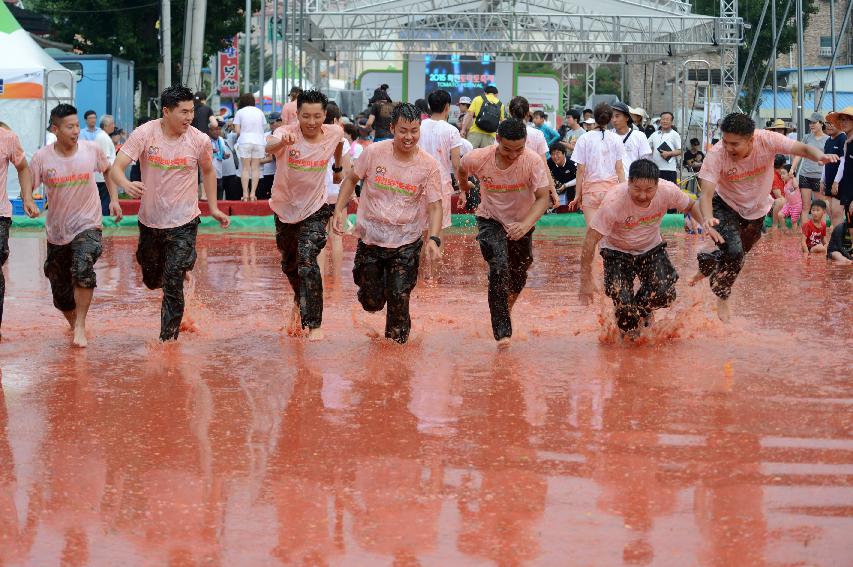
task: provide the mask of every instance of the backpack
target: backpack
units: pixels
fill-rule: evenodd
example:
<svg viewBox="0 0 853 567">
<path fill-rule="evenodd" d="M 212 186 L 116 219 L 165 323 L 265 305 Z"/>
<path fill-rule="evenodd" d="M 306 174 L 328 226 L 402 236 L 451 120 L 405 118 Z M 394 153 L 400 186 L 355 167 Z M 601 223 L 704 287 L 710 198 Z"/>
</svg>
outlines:
<svg viewBox="0 0 853 567">
<path fill-rule="evenodd" d="M 480 111 L 476 117 L 475 123 L 478 128 L 484 132 L 491 133 L 496 133 L 501 119 L 502 110 L 503 106 L 501 102 L 491 103 L 485 95 L 481 95 L 483 102 Z"/>
</svg>

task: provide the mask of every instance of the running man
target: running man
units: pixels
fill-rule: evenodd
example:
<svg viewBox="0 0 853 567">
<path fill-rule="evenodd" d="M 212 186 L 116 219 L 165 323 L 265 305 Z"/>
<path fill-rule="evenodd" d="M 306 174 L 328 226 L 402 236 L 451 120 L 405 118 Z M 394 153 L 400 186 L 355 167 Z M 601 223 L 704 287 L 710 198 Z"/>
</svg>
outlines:
<svg viewBox="0 0 853 567">
<path fill-rule="evenodd" d="M 532 250 L 532 236 L 535 224 L 548 208 L 553 187 L 547 167 L 543 167 L 542 158 L 526 147 L 527 130 L 523 121 L 511 117 L 500 124 L 496 138 L 497 144 L 469 152 L 461 160 L 459 180 L 467 194 L 469 184 L 468 176 L 473 175 L 480 180 L 481 203 L 476 212 L 479 233 L 477 237 L 483 257 L 489 265 L 488 299 L 493 333 L 499 348 L 508 348 L 512 334 L 511 310 L 526 283 L 527 272 L 533 261 Z"/>
<path fill-rule="evenodd" d="M 47 236 L 47 255 L 43 270 L 50 283 L 54 306 L 63 313 L 73 332 L 73 345 L 80 348 L 87 347 L 86 319 L 97 283 L 94 265 L 102 253 L 102 216 L 100 195 L 94 176 L 95 172 L 105 174 L 109 199 L 109 211 L 117 222 L 123 217 L 115 187 L 108 176 L 110 162 L 108 157 L 95 142 L 79 140 L 81 128 L 76 107 L 68 104 L 59 104 L 50 113 L 50 130 L 58 137 L 55 143 L 42 147 L 33 157 L 31 164 L 32 177 L 29 183 L 21 185 L 21 194 L 26 214 L 32 218 L 38 217 L 40 212 L 33 199 L 33 188 L 44 184 L 49 205 L 45 225 Z"/>
<path fill-rule="evenodd" d="M 316 258 L 326 244 L 328 223 L 334 208 L 327 203 L 328 195 L 326 176 L 330 161 L 334 158 L 334 164 L 342 164 L 344 131 L 341 127 L 333 124 L 325 124 L 328 101 L 327 96 L 317 90 L 299 91 L 297 98 L 297 123 L 278 128 L 267 140 L 266 153 L 276 156 L 276 170 L 270 206 L 275 214 L 276 244 L 282 255 L 281 267 L 295 293 L 288 333 L 298 335 L 307 327 L 309 340 L 322 340 L 323 289 L 321 271 Z M 332 166 L 334 181 L 339 182 L 342 165 Z"/>
<path fill-rule="evenodd" d="M 673 183 L 659 179 L 660 169 L 650 160 L 642 158 L 633 162 L 629 170 L 628 181 L 621 184 L 608 193 L 592 221 L 584 241 L 581 258 L 581 284 L 579 293 L 582 304 L 588 305 L 595 290 L 591 268 L 596 246 L 601 240 L 601 255 L 604 261 L 604 288 L 606 295 L 613 300 L 617 324 L 624 337 L 635 338 L 639 335 L 640 325 L 650 326 L 654 310 L 671 306 L 676 297 L 675 285 L 678 275 L 666 252 L 666 243 L 662 240 L 660 227 L 668 208 L 692 214 L 699 223 L 703 221 L 699 207 L 694 207 L 695 201 Z M 634 292 L 635 278 L 641 283 L 639 289 Z"/>
<path fill-rule="evenodd" d="M 8 167 L 10 163 L 15 167 L 18 173 L 20 187 L 32 185 L 31 173 L 21 144 L 16 134 L 4 127 L 0 127 L 0 332 L 2 328 L 3 311 L 5 292 L 5 278 L 3 272 L 3 266 L 6 262 L 10 253 L 8 243 L 12 219 L 12 206 L 7 194 L 7 183 Z M 2 340 L 2 333 L 0 333 L 0 340 Z"/>
<path fill-rule="evenodd" d="M 344 180 L 335 209 L 334 230 L 339 234 L 344 234 L 346 209 L 358 181 L 364 180 L 353 234 L 359 238 L 354 261 L 353 276 L 358 289 L 358 300 L 367 312 L 377 312 L 387 305 L 385 337 L 402 344 L 408 342 L 411 326 L 409 306 L 410 294 L 417 282 L 424 225 L 429 227 L 426 255 L 427 261 L 433 263 L 441 259 L 442 191 L 441 171 L 437 161 L 418 145 L 421 122 L 420 111 L 412 104 L 403 103 L 393 106 L 390 129 L 394 138 L 369 145 L 354 164 L 350 175 Z"/>
<path fill-rule="evenodd" d="M 216 176 L 209 137 L 191 126 L 194 115 L 194 97 L 192 91 L 181 85 L 166 87 L 161 96 L 162 118 L 149 121 L 134 130 L 119 152 L 110 173 L 113 184 L 124 189 L 132 198 L 141 199 L 138 221 L 140 234 L 136 258 L 141 267 L 144 284 L 151 290 L 163 288 L 160 341 L 177 340 L 185 309 L 184 284 L 196 261 L 196 239 L 201 213 L 198 204 L 197 180 L 200 167 L 210 214 L 224 229 L 230 225 L 230 218 L 218 208 Z M 142 181 L 128 181 L 124 173 L 131 161 L 139 161 Z"/>
<path fill-rule="evenodd" d="M 754 121 L 745 114 L 731 113 L 721 121 L 722 140 L 709 151 L 699 175 L 701 192 L 699 210 L 704 218 L 705 230 L 717 246 L 712 252 L 702 251 L 698 254 L 699 272 L 690 281 L 691 286 L 705 277 L 709 278 L 711 290 L 718 298 L 718 317 L 726 323 L 730 317 L 729 299 L 731 290 L 744 263 L 745 256 L 760 238 L 765 217 L 774 202 L 767 191 L 772 184 L 774 159 L 777 154 L 800 156 L 824 164 L 838 162 L 838 155 L 828 155 L 817 149 L 798 142 L 778 133 L 755 128 Z"/>
</svg>

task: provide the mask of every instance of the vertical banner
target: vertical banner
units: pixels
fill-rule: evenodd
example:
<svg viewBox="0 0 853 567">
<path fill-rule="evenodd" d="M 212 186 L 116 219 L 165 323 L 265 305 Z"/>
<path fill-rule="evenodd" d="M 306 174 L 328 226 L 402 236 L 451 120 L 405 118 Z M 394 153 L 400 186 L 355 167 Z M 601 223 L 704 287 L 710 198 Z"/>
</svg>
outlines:
<svg viewBox="0 0 853 567">
<path fill-rule="evenodd" d="M 240 95 L 239 80 L 238 39 L 235 34 L 230 47 L 218 53 L 218 73 L 219 93 L 222 98 L 236 98 Z"/>
</svg>

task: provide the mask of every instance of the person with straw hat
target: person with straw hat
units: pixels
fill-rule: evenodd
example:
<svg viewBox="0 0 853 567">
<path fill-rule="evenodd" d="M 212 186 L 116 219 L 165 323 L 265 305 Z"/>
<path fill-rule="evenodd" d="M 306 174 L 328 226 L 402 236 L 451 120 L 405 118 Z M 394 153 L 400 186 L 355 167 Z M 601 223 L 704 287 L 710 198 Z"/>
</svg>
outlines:
<svg viewBox="0 0 853 567">
<path fill-rule="evenodd" d="M 853 136 L 853 106 L 849 106 L 840 111 L 827 114 L 827 120 L 846 135 L 846 139 L 842 161 L 835 178 L 837 185 L 837 197 L 845 212 L 849 213 L 853 213 L 853 207 L 850 206 L 853 201 L 853 145 L 849 142 Z"/>
<path fill-rule="evenodd" d="M 701 188 L 700 205 L 706 232 L 717 246 L 712 252 L 702 251 L 698 254 L 699 272 L 691 281 L 691 286 L 705 277 L 709 278 L 711 290 L 718 298 L 718 317 L 726 323 L 730 316 L 729 298 L 736 279 L 744 264 L 745 256 L 761 236 L 765 217 L 773 203 L 767 191 L 772 182 L 774 157 L 778 153 L 804 157 L 823 164 L 838 162 L 838 155 L 827 155 L 815 148 L 790 139 L 779 133 L 756 129 L 754 121 L 747 114 L 731 113 L 721 122 L 722 140 L 709 151 L 699 175 Z"/>
<path fill-rule="evenodd" d="M 784 120 L 780 119 L 776 119 L 766 127 L 766 130 L 773 132 L 777 132 L 786 135 L 792 129 L 786 124 Z"/>
</svg>

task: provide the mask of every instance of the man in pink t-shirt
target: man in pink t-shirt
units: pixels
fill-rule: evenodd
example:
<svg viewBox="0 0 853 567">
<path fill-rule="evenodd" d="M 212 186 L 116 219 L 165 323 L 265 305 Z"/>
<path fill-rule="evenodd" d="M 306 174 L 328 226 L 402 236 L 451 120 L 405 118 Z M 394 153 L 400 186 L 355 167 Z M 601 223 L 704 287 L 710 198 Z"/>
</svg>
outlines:
<svg viewBox="0 0 853 567">
<path fill-rule="evenodd" d="M 23 149 L 17 136 L 10 130 L 0 127 L 0 329 L 2 328 L 3 310 L 5 291 L 5 279 L 2 268 L 9 256 L 9 248 L 8 243 L 12 219 L 12 206 L 7 193 L 7 182 L 8 166 L 10 162 L 17 168 L 20 185 L 31 184 L 31 173 Z"/>
<path fill-rule="evenodd" d="M 372 144 L 365 149 L 342 184 L 336 205 L 333 228 L 339 235 L 344 233 L 346 209 L 357 183 L 363 179 L 363 186 L 359 200 L 356 223 L 353 234 L 359 238 L 354 261 L 353 276 L 358 289 L 358 300 L 367 312 L 378 312 L 387 304 L 385 337 L 400 343 L 407 342 L 411 327 L 409 308 L 410 294 L 417 282 L 424 226 L 429 226 L 429 237 L 426 243 L 426 260 L 431 263 L 441 259 L 442 187 L 440 167 L 434 158 L 418 146 L 421 121 L 420 112 L 413 104 L 401 103 L 392 108 L 390 129 L 394 138 Z"/>
<path fill-rule="evenodd" d="M 21 186 L 21 194 L 26 213 L 32 218 L 38 217 L 40 212 L 33 199 L 33 189 L 43 184 L 49 204 L 46 221 L 47 251 L 44 272 L 50 283 L 54 306 L 62 312 L 72 329 L 74 346 L 82 348 L 87 346 L 85 322 L 97 282 L 94 266 L 102 251 L 102 218 L 100 196 L 93 173 L 108 173 L 110 166 L 109 159 L 96 143 L 79 140 L 80 126 L 76 108 L 68 104 L 60 104 L 50 111 L 50 128 L 57 138 L 56 142 L 37 151 L 31 162 L 32 182 Z M 116 190 L 111 180 L 105 177 L 109 199 L 109 210 L 118 222 L 123 217 Z"/>
<path fill-rule="evenodd" d="M 797 142 L 778 133 L 755 129 L 754 121 L 746 114 L 732 113 L 725 117 L 720 124 L 722 139 L 709 151 L 699 175 L 701 191 L 700 208 L 705 221 L 705 230 L 719 249 L 712 252 L 703 251 L 698 253 L 699 272 L 691 280 L 691 286 L 704 277 L 709 277 L 711 289 L 718 298 L 718 317 L 726 323 L 730 316 L 728 300 L 747 253 L 761 237 L 765 217 L 774 202 L 769 194 L 773 179 L 775 154 L 800 156 L 824 164 L 838 162 L 838 156 L 824 153 L 813 147 Z"/>
<path fill-rule="evenodd" d="M 209 137 L 191 126 L 194 114 L 194 97 L 192 91 L 180 84 L 165 89 L 161 95 L 162 118 L 148 122 L 134 130 L 117 155 L 111 173 L 113 183 L 122 188 L 133 198 L 141 199 L 138 221 L 140 235 L 136 256 L 141 268 L 144 283 L 150 290 L 163 288 L 160 341 L 177 340 L 185 309 L 184 284 L 194 266 L 196 258 L 196 237 L 201 214 L 198 204 L 197 179 L 200 168 L 210 214 L 224 229 L 230 225 L 229 217 L 218 208 L 216 174 Z M 132 182 L 123 174 L 132 161 L 139 161 L 142 180 Z"/>
<path fill-rule="evenodd" d="M 307 327 L 309 340 L 322 340 L 323 289 L 321 271 L 317 261 L 318 255 L 326 245 L 328 223 L 334 208 L 327 203 L 326 177 L 330 161 L 334 158 L 336 165 L 342 162 L 344 129 L 336 125 L 325 123 L 328 98 L 318 90 L 299 91 L 297 99 L 298 123 L 279 127 L 267 140 L 266 152 L 276 157 L 276 171 L 269 203 L 275 215 L 276 237 L 277 246 L 282 255 L 281 267 L 294 292 L 294 302 L 289 329 L 289 334 L 298 335 Z M 342 166 L 332 166 L 334 181 L 339 182 Z"/>
<path fill-rule="evenodd" d="M 632 162 L 627 181 L 609 191 L 592 220 L 584 241 L 581 258 L 581 284 L 579 293 L 582 304 L 589 304 L 595 288 L 592 278 L 592 260 L 599 241 L 604 262 L 604 291 L 613 300 L 618 327 L 626 337 L 636 337 L 641 324 L 650 325 L 653 310 L 671 306 L 676 297 L 675 284 L 679 277 L 666 252 L 666 243 L 662 240 L 660 227 L 667 210 L 672 209 L 691 214 L 700 224 L 703 219 L 693 200 L 673 183 L 659 178 L 660 172 L 656 164 L 650 160 L 643 158 Z M 634 292 L 635 278 L 641 283 L 639 289 Z"/>
<path fill-rule="evenodd" d="M 532 236 L 535 224 L 548 208 L 553 187 L 548 170 L 541 157 L 526 147 L 527 130 L 523 121 L 511 117 L 501 123 L 497 132 L 495 145 L 471 151 L 461 159 L 460 178 L 464 192 L 469 190 L 468 176 L 473 174 L 480 182 L 481 203 L 476 211 L 479 241 L 482 254 L 489 266 L 488 300 L 494 337 L 500 348 L 508 348 L 512 334 L 511 309 L 526 284 L 527 272 L 532 263 Z"/>
</svg>

